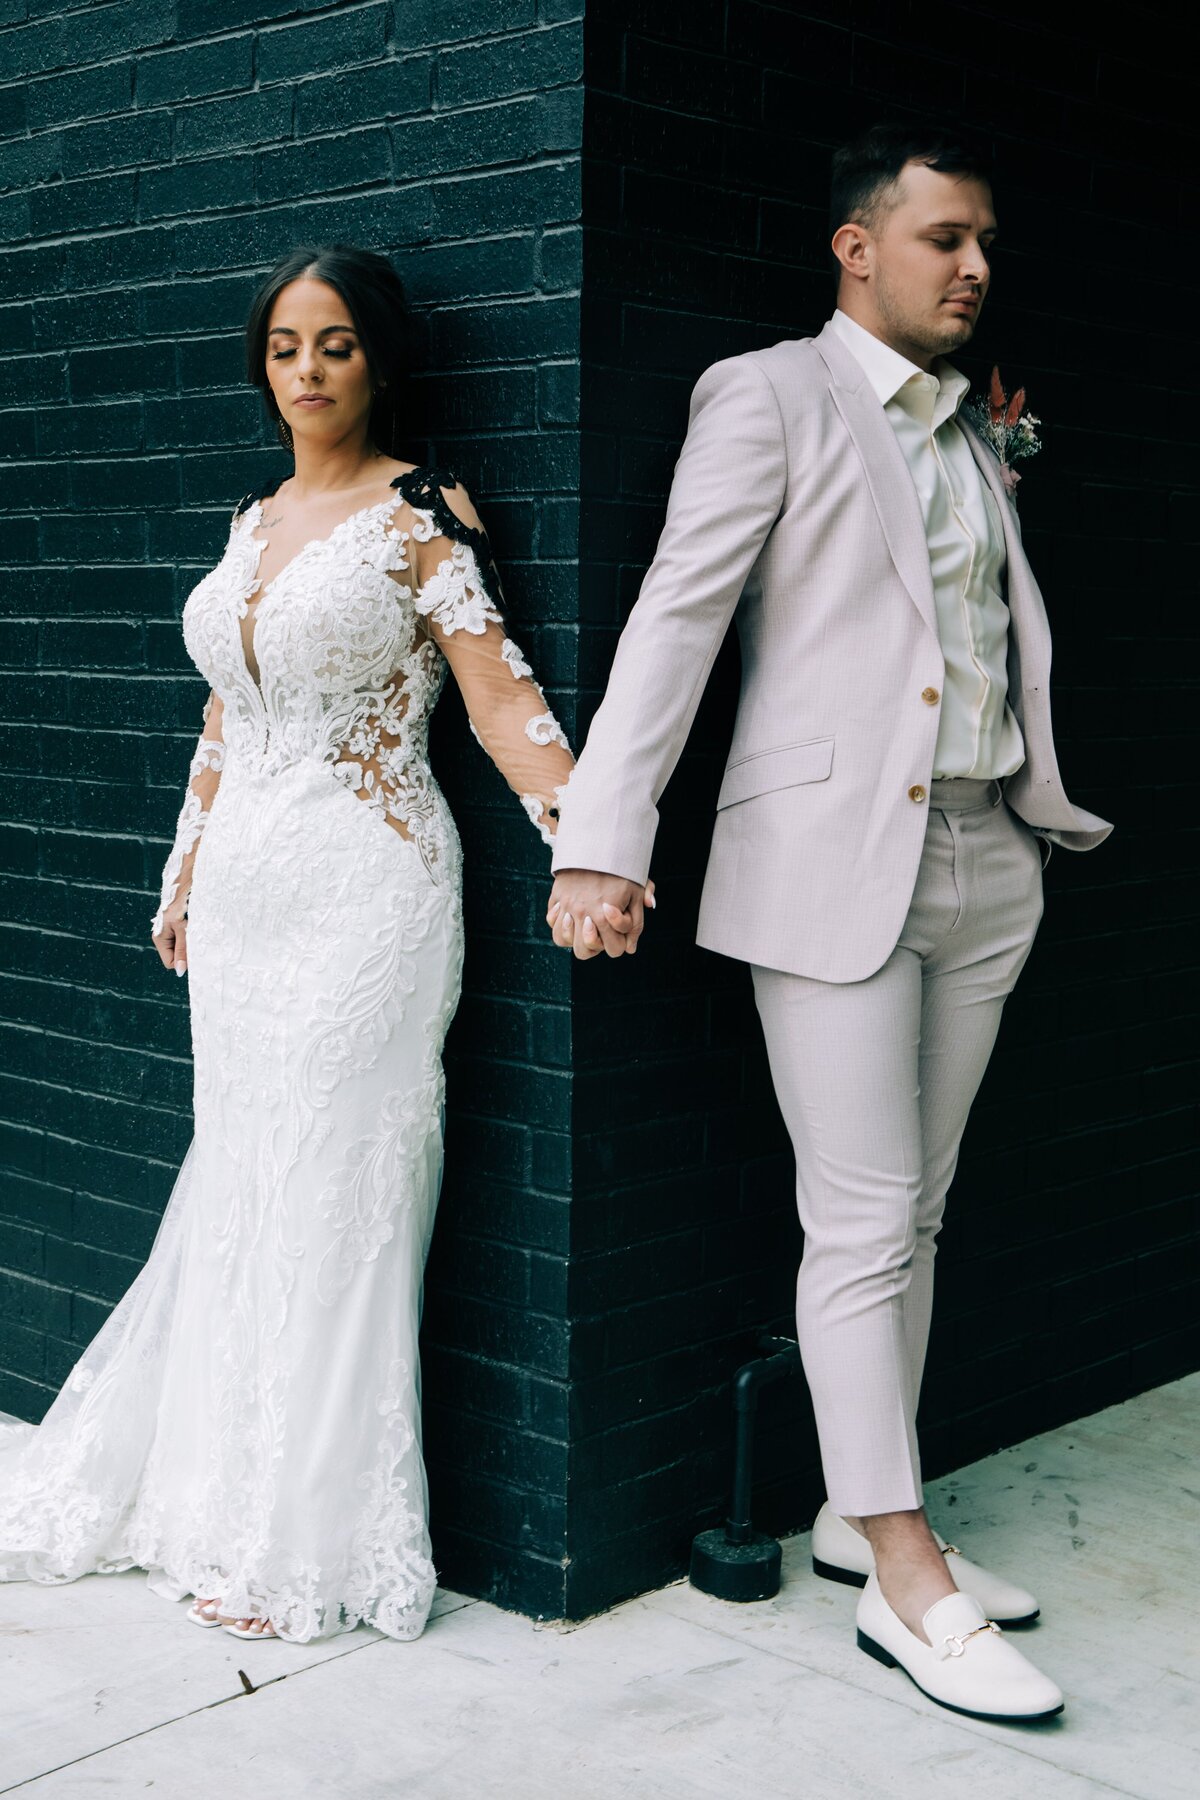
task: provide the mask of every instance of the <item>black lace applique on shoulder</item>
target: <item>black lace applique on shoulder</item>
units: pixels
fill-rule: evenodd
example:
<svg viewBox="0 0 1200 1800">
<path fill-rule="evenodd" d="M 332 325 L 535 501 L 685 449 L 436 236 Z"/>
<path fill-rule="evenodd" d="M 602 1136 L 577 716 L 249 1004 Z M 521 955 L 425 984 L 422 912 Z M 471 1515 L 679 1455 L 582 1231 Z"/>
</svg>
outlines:
<svg viewBox="0 0 1200 1800">
<path fill-rule="evenodd" d="M 265 484 L 258 488 L 248 491 L 237 504 L 234 510 L 234 518 L 238 517 L 256 501 L 262 500 L 273 494 L 281 484 L 284 477 L 280 476 L 273 481 Z"/>
<path fill-rule="evenodd" d="M 470 526 L 453 511 L 441 493 L 441 488 L 454 489 L 459 485 L 456 477 L 448 471 L 425 465 L 396 477 L 391 484 L 411 506 L 430 513 L 439 532 L 450 538 L 468 545 L 474 550 L 485 590 L 496 608 L 503 611 L 505 603 L 497 567 L 486 530 Z"/>
</svg>

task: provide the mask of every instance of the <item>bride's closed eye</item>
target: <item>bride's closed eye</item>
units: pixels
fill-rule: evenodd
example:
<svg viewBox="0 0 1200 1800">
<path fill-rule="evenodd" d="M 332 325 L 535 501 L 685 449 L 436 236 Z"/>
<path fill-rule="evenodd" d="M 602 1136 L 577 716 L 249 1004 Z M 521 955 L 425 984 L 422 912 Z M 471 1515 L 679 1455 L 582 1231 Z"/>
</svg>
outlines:
<svg viewBox="0 0 1200 1800">
<path fill-rule="evenodd" d="M 331 356 L 343 359 L 349 358 L 352 354 L 351 349 L 334 349 L 327 347 L 325 352 Z M 295 354 L 294 349 L 283 351 L 272 352 L 271 360 L 279 360 L 289 358 Z"/>
</svg>

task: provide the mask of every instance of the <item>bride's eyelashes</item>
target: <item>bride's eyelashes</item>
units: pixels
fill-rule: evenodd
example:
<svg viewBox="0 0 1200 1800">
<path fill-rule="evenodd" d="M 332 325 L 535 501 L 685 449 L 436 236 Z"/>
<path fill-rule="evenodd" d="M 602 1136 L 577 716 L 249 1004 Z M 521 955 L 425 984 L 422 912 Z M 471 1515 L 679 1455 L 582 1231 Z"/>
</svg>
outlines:
<svg viewBox="0 0 1200 1800">
<path fill-rule="evenodd" d="M 349 349 L 335 349 L 327 348 L 326 354 L 341 359 L 347 359 L 354 353 Z M 280 360 L 289 358 L 295 354 L 294 350 L 272 352 L 271 360 Z"/>
</svg>

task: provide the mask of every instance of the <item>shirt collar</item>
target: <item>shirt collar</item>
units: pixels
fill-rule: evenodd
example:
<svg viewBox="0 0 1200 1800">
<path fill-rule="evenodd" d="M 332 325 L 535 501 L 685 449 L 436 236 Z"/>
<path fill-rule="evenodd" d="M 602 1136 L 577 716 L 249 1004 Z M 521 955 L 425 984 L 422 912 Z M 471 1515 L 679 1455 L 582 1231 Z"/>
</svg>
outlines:
<svg viewBox="0 0 1200 1800">
<path fill-rule="evenodd" d="M 925 388 L 921 379 L 925 371 L 868 331 L 839 308 L 828 322 L 862 367 L 870 385 L 883 405 L 899 397 L 902 405 L 924 393 L 937 395 L 933 404 L 938 424 L 955 414 L 970 385 L 970 380 L 943 357 L 935 358 L 932 372 L 939 384 L 939 390 Z M 914 384 L 902 397 L 900 391 L 910 382 Z"/>
</svg>

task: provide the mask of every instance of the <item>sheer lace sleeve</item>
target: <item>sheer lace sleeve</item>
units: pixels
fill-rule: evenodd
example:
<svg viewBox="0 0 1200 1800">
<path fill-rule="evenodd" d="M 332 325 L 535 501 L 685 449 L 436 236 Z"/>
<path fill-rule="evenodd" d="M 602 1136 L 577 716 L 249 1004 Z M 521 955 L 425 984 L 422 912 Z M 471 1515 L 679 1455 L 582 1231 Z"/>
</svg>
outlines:
<svg viewBox="0 0 1200 1800">
<path fill-rule="evenodd" d="M 177 918 L 185 911 L 198 844 L 219 784 L 225 753 L 222 737 L 222 702 L 211 692 L 204 709 L 204 726 L 191 760 L 184 802 L 177 821 L 174 843 L 163 870 L 160 902 L 152 923 L 152 936 L 159 936 L 168 913 L 173 909 Z"/>
<path fill-rule="evenodd" d="M 401 477 L 395 483 L 413 511 L 410 557 L 414 604 L 430 637 L 442 651 L 463 695 L 473 734 L 516 794 L 545 842 L 552 844 L 561 796 L 574 764 L 568 741 L 519 647 L 507 633 L 503 615 L 504 597 L 487 534 L 464 488 L 446 471 L 423 469 Z"/>
</svg>

